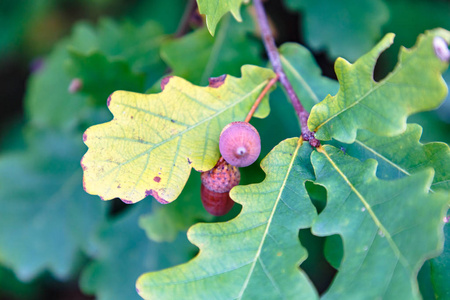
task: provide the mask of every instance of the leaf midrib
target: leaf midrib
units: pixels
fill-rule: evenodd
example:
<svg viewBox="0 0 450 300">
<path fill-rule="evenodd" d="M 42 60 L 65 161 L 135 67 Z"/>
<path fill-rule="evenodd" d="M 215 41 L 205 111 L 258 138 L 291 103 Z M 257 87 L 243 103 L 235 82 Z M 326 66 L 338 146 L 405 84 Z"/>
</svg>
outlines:
<svg viewBox="0 0 450 300">
<path fill-rule="evenodd" d="M 388 242 L 392 250 L 398 259 L 401 263 L 406 269 L 411 270 L 406 259 L 401 253 L 399 249 L 393 240 L 391 235 L 383 225 L 374 212 L 369 204 L 363 196 L 359 192 L 342 171 L 331 158 L 324 148 L 317 148 L 319 152 L 323 154 L 332 166 L 350 188 L 360 200 L 372 218 L 375 224 L 384 235 Z"/>
<path fill-rule="evenodd" d="M 375 155 L 386 162 L 394 168 L 398 170 L 408 176 L 412 176 L 411 175 L 408 171 L 404 169 L 399 165 L 390 160 L 386 157 L 372 148 L 367 145 L 356 138 L 355 141 L 355 142 Z M 434 192 L 430 185 L 429 190 L 430 192 Z M 436 184 L 438 183 L 433 183 Z"/>
<path fill-rule="evenodd" d="M 280 200 L 285 187 L 289 176 L 293 166 L 294 162 L 297 157 L 299 149 L 302 144 L 303 140 L 299 138 L 297 145 L 290 161 L 288 169 L 284 178 L 279 192 L 273 207 L 264 232 L 259 246 L 257 251 L 254 257 L 252 265 L 249 271 L 245 281 L 239 294 L 235 299 L 241 299 L 249 283 L 255 267 L 258 260 L 260 260 L 260 255 L 265 241 L 268 234 L 269 229 L 277 207 Z M 271 281 L 273 285 L 273 281 L 271 280 Z"/>
</svg>

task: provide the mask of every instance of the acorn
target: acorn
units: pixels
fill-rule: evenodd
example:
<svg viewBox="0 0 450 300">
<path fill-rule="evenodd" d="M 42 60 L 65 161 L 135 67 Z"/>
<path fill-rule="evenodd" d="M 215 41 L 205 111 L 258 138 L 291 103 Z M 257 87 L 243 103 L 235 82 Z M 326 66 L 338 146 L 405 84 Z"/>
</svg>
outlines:
<svg viewBox="0 0 450 300">
<path fill-rule="evenodd" d="M 202 183 L 201 188 L 201 197 L 202 203 L 205 209 L 211 214 L 215 216 L 221 216 L 226 214 L 230 211 L 234 204 L 234 201 L 229 197 L 229 192 L 219 193 L 207 189 Z"/>
<path fill-rule="evenodd" d="M 252 125 L 246 122 L 233 122 L 224 127 L 221 133 L 219 141 L 219 149 L 222 156 L 229 164 L 238 167 L 245 167 L 254 163 L 257 159 L 261 151 L 261 142 L 259 133 Z"/>
<path fill-rule="evenodd" d="M 201 188 L 201 198 L 204 208 L 213 215 L 218 216 L 224 215 L 230 211 L 234 204 L 234 202 L 229 195 L 229 191 L 235 186 L 239 184 L 240 178 L 240 173 L 238 168 L 229 164 L 223 160 L 219 160 L 219 161 L 214 168 L 201 174 L 201 179 L 202 183 Z"/>
</svg>

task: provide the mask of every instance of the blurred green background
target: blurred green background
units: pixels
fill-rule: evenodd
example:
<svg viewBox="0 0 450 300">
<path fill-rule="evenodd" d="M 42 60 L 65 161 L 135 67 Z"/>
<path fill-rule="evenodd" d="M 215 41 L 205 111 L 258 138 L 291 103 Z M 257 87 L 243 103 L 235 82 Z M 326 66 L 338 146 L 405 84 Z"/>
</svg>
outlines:
<svg viewBox="0 0 450 300">
<path fill-rule="evenodd" d="M 138 299 L 133 285 L 140 274 L 184 262 L 195 255 L 197 249 L 188 243 L 185 232 L 190 225 L 200 221 L 221 221 L 230 219 L 239 212 L 238 204 L 229 215 L 214 219 L 202 209 L 199 197 L 199 175 L 193 172 L 184 192 L 174 204 L 163 206 L 149 198 L 134 205 L 126 205 L 117 199 L 105 202 L 84 192 L 82 186 L 82 172 L 79 162 L 86 149 L 82 141 L 82 133 L 91 125 L 110 120 L 111 116 L 105 105 L 108 95 L 118 89 L 146 92 L 158 91 L 159 81 L 165 75 L 174 74 L 204 86 L 208 78 L 226 73 L 239 77 L 241 64 L 265 65 L 267 61 L 250 6 L 242 6 L 243 22 L 238 24 L 230 15 L 223 17 L 214 39 L 208 34 L 191 1 L 183 0 L 148 1 L 102 0 L 1 0 L 0 5 L 0 88 L 1 92 L 0 147 L 0 299 L 95 299 Z M 334 79 L 333 62 L 338 55 L 352 62 L 367 51 L 388 31 L 396 34 L 395 44 L 381 56 L 375 70 L 376 80 L 382 79 L 395 66 L 399 46 L 413 47 L 418 34 L 428 29 L 442 27 L 450 30 L 450 1 L 396 0 L 333 1 L 271 0 L 265 2 L 277 43 L 298 42 L 310 49 L 326 76 Z M 281 139 L 299 135 L 297 119 L 279 87 L 271 96 L 272 112 L 268 119 L 252 121 L 261 133 L 263 141 L 262 159 Z M 304 230 L 298 235 L 311 254 L 302 266 L 320 291 L 325 291 L 335 271 L 322 255 L 325 241 Z M 424 130 L 422 142 L 439 141 L 450 142 L 450 100 L 449 96 L 437 111 L 416 114 L 407 121 L 422 124 Z M 434 299 L 430 278 L 430 266 L 427 262 L 419 275 L 424 299 Z M 242 170 L 243 184 L 262 181 L 263 175 L 258 165 Z M 316 204 L 322 207 L 326 196 L 323 190 L 311 185 L 309 190 Z M 68 90 L 74 78 L 81 78 L 81 87 Z M 443 78 L 450 83 L 450 71 Z"/>
</svg>

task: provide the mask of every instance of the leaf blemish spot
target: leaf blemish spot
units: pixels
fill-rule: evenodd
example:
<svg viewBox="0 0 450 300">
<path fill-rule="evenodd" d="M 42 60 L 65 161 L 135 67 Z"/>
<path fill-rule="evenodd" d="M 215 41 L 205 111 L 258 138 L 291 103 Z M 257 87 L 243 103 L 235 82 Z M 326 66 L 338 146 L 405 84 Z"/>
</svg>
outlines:
<svg viewBox="0 0 450 300">
<path fill-rule="evenodd" d="M 449 50 L 447 42 L 441 37 L 440 36 L 436 36 L 433 40 L 433 45 L 436 56 L 442 61 L 444 61 L 448 62 L 450 59 L 450 50 Z"/>
<path fill-rule="evenodd" d="M 82 168 L 82 169 L 84 172 L 88 169 L 87 168 L 85 165 L 84 163 L 83 165 L 83 157 L 80 162 L 80 164 Z"/>
<path fill-rule="evenodd" d="M 173 76 L 166 76 L 168 77 L 164 77 L 161 81 L 161 90 L 163 91 L 165 87 L 169 82 L 170 80 Z"/>
<path fill-rule="evenodd" d="M 162 179 L 158 176 L 156 176 L 152 179 L 156 182 L 159 183 L 161 180 Z"/>
<path fill-rule="evenodd" d="M 188 164 L 191 164 L 192 162 L 192 160 L 191 162 L 189 158 L 187 158 Z"/>
<path fill-rule="evenodd" d="M 364 207 L 362 207 L 361 210 L 363 212 L 367 209 Z"/>
<path fill-rule="evenodd" d="M 220 87 L 224 82 L 226 78 L 226 76 L 228 75 L 224 74 L 218 77 L 212 77 L 208 79 L 209 83 L 209 87 L 216 88 Z"/>
<path fill-rule="evenodd" d="M 109 108 L 111 100 L 112 93 L 107 99 L 107 105 Z"/>
<path fill-rule="evenodd" d="M 133 202 L 129 200 L 123 199 L 120 198 L 120 200 L 126 204 L 133 204 Z"/>
<path fill-rule="evenodd" d="M 146 190 L 146 196 L 153 196 L 156 200 L 162 204 L 166 204 L 170 203 L 159 196 L 158 192 L 152 189 L 148 190 Z"/>
</svg>

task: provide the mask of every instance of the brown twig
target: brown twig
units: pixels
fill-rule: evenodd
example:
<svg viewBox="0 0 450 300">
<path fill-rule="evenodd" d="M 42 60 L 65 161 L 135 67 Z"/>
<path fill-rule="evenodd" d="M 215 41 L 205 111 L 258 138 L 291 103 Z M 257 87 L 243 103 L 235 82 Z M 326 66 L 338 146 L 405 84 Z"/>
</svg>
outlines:
<svg viewBox="0 0 450 300">
<path fill-rule="evenodd" d="M 309 141 L 312 147 L 318 147 L 320 143 L 314 136 L 313 132 L 309 131 L 307 124 L 309 113 L 304 108 L 294 90 L 283 69 L 277 47 L 276 47 L 274 39 L 270 29 L 266 13 L 262 4 L 261 0 L 253 0 L 258 22 L 260 27 L 264 44 L 274 71 L 279 77 L 280 82 L 284 87 L 298 116 L 301 128 L 303 140 Z"/>
<path fill-rule="evenodd" d="M 176 32 L 174 36 L 177 38 L 182 36 L 188 31 L 190 18 L 191 18 L 192 14 L 195 10 L 197 6 L 197 2 L 194 0 L 189 0 L 187 4 L 184 12 Z"/>
</svg>

